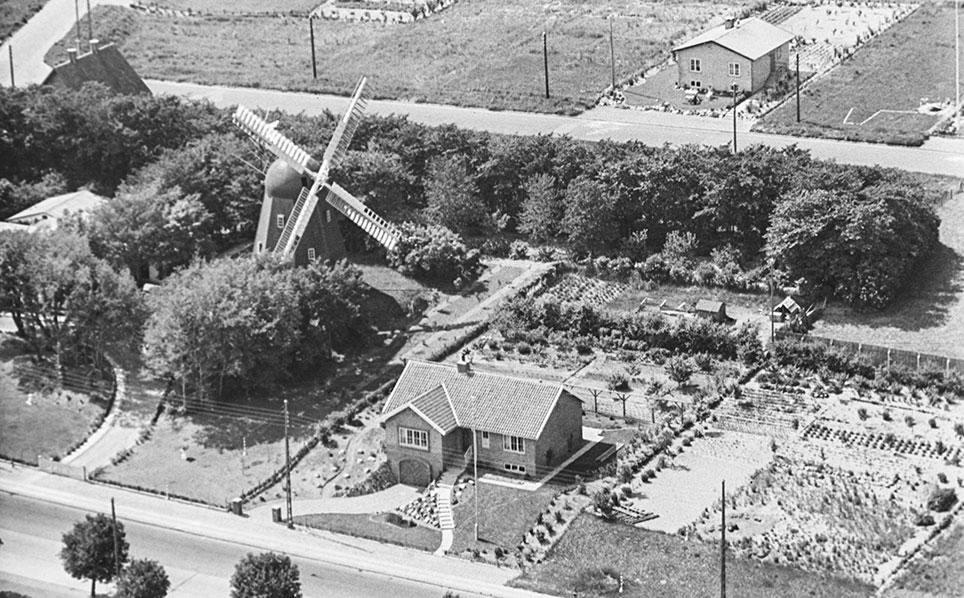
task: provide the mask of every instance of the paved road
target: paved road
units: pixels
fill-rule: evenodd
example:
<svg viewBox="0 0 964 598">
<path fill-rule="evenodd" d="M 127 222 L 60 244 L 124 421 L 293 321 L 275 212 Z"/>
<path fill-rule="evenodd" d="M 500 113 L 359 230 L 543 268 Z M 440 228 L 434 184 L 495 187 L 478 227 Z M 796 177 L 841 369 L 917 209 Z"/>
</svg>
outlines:
<svg viewBox="0 0 964 598">
<path fill-rule="evenodd" d="M 75 24 L 75 0 L 48 0 L 44 7 L 29 20 L 27 24 L 14 33 L 0 48 L 0 85 L 10 86 L 10 58 L 9 47 L 13 49 L 14 74 L 15 84 L 21 86 L 32 83 L 41 84 L 52 70 L 42 59 L 51 46 L 70 31 Z M 105 4 L 128 5 L 130 0 L 90 0 L 91 6 Z M 81 21 L 81 36 L 85 44 L 87 39 L 87 21 Z M 86 12 L 86 2 L 80 1 L 78 6 L 82 20 Z"/>
<path fill-rule="evenodd" d="M 89 593 L 89 582 L 72 579 L 64 572 L 57 555 L 61 547 L 61 535 L 84 517 L 84 510 L 28 500 L 21 497 L 0 494 L 0 537 L 5 541 L 0 556 L 0 588 L 18 591 L 32 597 L 63 596 L 82 596 Z M 230 577 L 237 562 L 253 549 L 248 546 L 202 538 L 164 528 L 127 521 L 123 523 L 133 557 L 157 560 L 164 566 L 172 582 L 171 598 L 186 598 L 228 596 Z M 300 572 L 304 594 L 308 598 L 408 597 L 417 598 L 438 598 L 445 592 L 437 587 L 334 566 L 312 559 L 294 558 Z M 105 594 L 108 588 L 99 584 Z"/>
<path fill-rule="evenodd" d="M 163 553 L 164 564 L 177 569 L 188 578 L 214 584 L 225 575 L 205 568 L 203 563 L 192 563 L 207 559 L 205 548 L 223 544 L 235 548 L 222 550 L 222 562 L 237 562 L 239 553 L 269 551 L 282 552 L 334 576 L 333 571 L 348 571 L 367 580 L 372 590 L 361 595 L 389 596 L 375 580 L 393 578 L 391 595 L 399 596 L 411 595 L 406 588 L 418 589 L 417 595 L 441 595 L 449 588 L 462 595 L 500 596 L 507 598 L 538 598 L 539 594 L 504 586 L 519 572 L 470 562 L 457 558 L 436 556 L 422 551 L 325 532 L 292 531 L 257 517 L 239 517 L 220 511 L 165 500 L 154 496 L 47 474 L 31 468 L 14 467 L 0 462 L 0 494 L 17 496 L 24 500 L 89 511 L 109 510 L 110 498 L 116 498 L 118 517 L 128 525 L 141 524 L 166 534 L 170 554 Z M 16 575 L 10 582 L 18 584 L 45 576 L 37 573 L 23 574 L 18 571 L 30 571 L 29 566 L 44 567 L 41 571 L 52 575 L 57 553 L 49 544 L 30 544 L 35 531 L 18 528 L 18 520 L 32 518 L 8 509 L 6 502 L 0 502 L 0 536 L 6 544 L 0 550 L 0 580 Z M 64 520 L 49 525 L 58 533 L 38 537 L 56 540 L 64 530 Z M 9 537 L 19 543 L 12 548 L 5 529 L 21 535 Z M 138 544 L 134 554 L 150 555 L 149 548 L 140 549 Z M 194 596 L 225 595 L 194 592 Z M 196 543 L 203 547 L 195 552 L 191 545 Z"/>
<path fill-rule="evenodd" d="M 601 107 L 575 117 L 379 100 L 368 102 L 369 113 L 406 115 L 413 121 L 429 125 L 453 124 L 466 128 L 504 134 L 554 134 L 592 141 L 607 139 L 618 141 L 638 140 L 650 145 L 683 144 L 727 145 L 732 139 L 731 122 L 726 120 Z M 738 147 L 755 144 L 783 147 L 795 144 L 812 152 L 815 157 L 853 164 L 895 167 L 913 171 L 953 176 L 964 176 L 964 139 L 931 139 L 919 148 L 848 142 L 825 139 L 810 139 L 748 132 L 749 122 L 738 121 Z M 211 101 L 218 106 L 230 106 L 241 103 L 251 108 L 278 109 L 291 113 L 319 114 L 326 110 L 339 113 L 347 107 L 348 99 L 338 96 L 148 80 L 149 87 L 157 94 L 172 94 Z"/>
</svg>

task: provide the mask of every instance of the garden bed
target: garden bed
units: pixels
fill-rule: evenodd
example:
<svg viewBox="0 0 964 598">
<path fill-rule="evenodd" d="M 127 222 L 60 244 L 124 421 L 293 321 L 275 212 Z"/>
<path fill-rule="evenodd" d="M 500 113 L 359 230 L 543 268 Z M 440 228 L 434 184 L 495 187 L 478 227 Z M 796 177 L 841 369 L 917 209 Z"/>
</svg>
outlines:
<svg viewBox="0 0 964 598">
<path fill-rule="evenodd" d="M 543 563 L 530 568 L 510 585 L 566 597 L 577 591 L 580 596 L 617 595 L 620 575 L 624 581 L 623 597 L 696 598 L 717 595 L 719 591 L 719 549 L 717 544 L 687 541 L 679 537 L 609 522 L 584 513 L 577 518 Z M 727 589 L 729 594 L 746 598 L 865 598 L 872 595 L 873 588 L 863 584 L 731 556 L 727 563 Z"/>
</svg>

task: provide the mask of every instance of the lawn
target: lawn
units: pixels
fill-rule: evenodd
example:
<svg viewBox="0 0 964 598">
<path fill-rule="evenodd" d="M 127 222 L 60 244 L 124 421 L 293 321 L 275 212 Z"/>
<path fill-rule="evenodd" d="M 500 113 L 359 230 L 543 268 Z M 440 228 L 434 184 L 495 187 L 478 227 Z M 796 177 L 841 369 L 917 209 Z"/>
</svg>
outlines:
<svg viewBox="0 0 964 598">
<path fill-rule="evenodd" d="M 23 25 L 36 13 L 45 5 L 44 0 L 0 0 L 0 41 L 4 41 Z"/>
<path fill-rule="evenodd" d="M 922 593 L 935 598 L 957 596 L 964 584 L 964 522 L 958 521 L 947 530 L 921 555 L 912 560 L 891 589 L 884 594 L 887 598 L 921 598 Z"/>
<path fill-rule="evenodd" d="M 7 335 L 0 335 L 0 421 L 2 425 L 0 436 L 0 455 L 36 464 L 38 455 L 61 457 L 84 441 L 105 416 L 108 406 L 106 399 L 106 382 L 99 383 L 87 377 L 87 372 L 70 369 L 65 372 L 65 385 L 58 385 L 56 371 L 52 365 L 36 366 L 26 354 L 27 349 L 23 342 Z"/>
<path fill-rule="evenodd" d="M 869 42 L 848 59 L 804 90 L 801 103 L 801 123 L 795 123 L 795 102 L 789 101 L 760 120 L 754 130 L 787 134 L 877 142 L 919 145 L 926 136 L 926 130 L 938 122 L 938 115 L 916 113 L 921 98 L 939 101 L 954 97 L 954 27 L 953 4 L 925 3 L 916 11 Z"/>
<path fill-rule="evenodd" d="M 719 591 L 719 550 L 718 545 L 687 541 L 675 536 L 640 529 L 617 523 L 608 523 L 584 513 L 575 520 L 569 530 L 552 550 L 544 563 L 528 569 L 523 576 L 509 583 L 514 586 L 569 597 L 576 591 L 581 596 L 617 596 L 619 575 L 624 579 L 623 597 L 698 598 L 717 595 Z M 790 568 L 730 557 L 727 562 L 727 589 L 729 594 L 743 598 L 804 598 L 854 598 L 872 596 L 873 588 L 859 583 L 822 576 Z"/>
<path fill-rule="evenodd" d="M 455 523 L 454 540 L 450 552 L 456 555 L 468 549 L 491 549 L 497 546 L 507 550 L 513 550 L 522 543 L 525 533 L 536 524 L 539 514 L 546 510 L 551 500 L 564 489 L 548 483 L 534 492 L 482 482 L 479 497 L 479 542 L 474 540 L 474 528 L 475 522 L 474 507 L 475 488 L 472 484 L 465 488 L 453 510 Z"/>
<path fill-rule="evenodd" d="M 119 42 L 124 54 L 142 76 L 177 81 L 348 94 L 361 74 L 368 75 L 375 97 L 540 112 L 577 113 L 595 104 L 597 97 L 610 83 L 609 13 L 620 13 L 614 24 L 618 78 L 623 78 L 663 61 L 670 45 L 699 31 L 741 2 L 640 2 L 621 0 L 603 5 L 585 0 L 573 0 L 548 4 L 514 0 L 461 0 L 445 11 L 407 25 L 314 21 L 318 78 L 313 81 L 308 24 L 305 19 L 230 15 L 193 18 L 175 18 L 114 7 L 97 7 L 95 36 Z M 547 32 L 551 98 L 544 98 L 542 31 Z M 65 59 L 63 42 L 46 56 L 49 64 Z"/>
<path fill-rule="evenodd" d="M 938 209 L 941 222 L 939 234 L 940 245 L 934 255 L 921 266 L 892 305 L 883 310 L 861 312 L 848 308 L 831 305 L 816 324 L 814 334 L 832 338 L 964 359 L 964 249 L 964 194 L 959 193 Z"/>
<path fill-rule="evenodd" d="M 442 538 L 440 531 L 430 527 L 409 522 L 392 513 L 368 514 L 349 514 L 328 513 L 315 515 L 295 516 L 295 523 L 318 529 L 386 542 L 433 552 L 439 547 Z"/>
</svg>

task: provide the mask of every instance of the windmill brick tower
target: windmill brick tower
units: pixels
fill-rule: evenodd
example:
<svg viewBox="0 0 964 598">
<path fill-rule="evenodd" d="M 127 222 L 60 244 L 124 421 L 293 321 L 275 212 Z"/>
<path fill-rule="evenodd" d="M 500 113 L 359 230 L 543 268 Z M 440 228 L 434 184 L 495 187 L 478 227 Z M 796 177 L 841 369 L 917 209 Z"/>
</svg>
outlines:
<svg viewBox="0 0 964 598">
<path fill-rule="evenodd" d="M 279 158 L 268 169 L 265 179 L 265 192 L 254 245 L 255 253 L 271 252 L 294 264 L 303 265 L 315 260 L 341 259 L 346 254 L 339 224 L 346 217 L 390 251 L 400 239 L 397 229 L 336 183 L 329 179 L 329 172 L 344 156 L 363 114 L 365 101 L 362 97 L 366 81 L 363 76 L 355 89 L 348 109 L 338 124 L 321 161 L 317 161 L 301 148 L 275 130 L 275 124 L 270 124 L 240 105 L 234 115 L 234 122 L 257 142 Z M 325 191 L 325 201 L 319 201 L 320 191 Z"/>
</svg>

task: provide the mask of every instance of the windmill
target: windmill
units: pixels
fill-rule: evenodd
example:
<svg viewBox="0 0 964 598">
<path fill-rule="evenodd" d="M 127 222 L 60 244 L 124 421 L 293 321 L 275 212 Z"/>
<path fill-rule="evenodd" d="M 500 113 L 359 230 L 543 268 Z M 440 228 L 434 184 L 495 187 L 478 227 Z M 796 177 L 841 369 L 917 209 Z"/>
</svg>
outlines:
<svg viewBox="0 0 964 598">
<path fill-rule="evenodd" d="M 233 117 L 234 122 L 256 142 L 278 157 L 268 170 L 265 179 L 265 193 L 255 241 L 255 253 L 271 252 L 285 260 L 301 264 L 317 259 L 334 259 L 342 257 L 345 252 L 337 220 L 332 210 L 356 224 L 372 238 L 389 250 L 393 249 L 399 240 L 399 233 L 395 227 L 330 179 L 330 171 L 344 157 L 362 117 L 366 101 L 363 97 L 366 79 L 362 76 L 353 93 L 348 109 L 339 122 L 320 162 L 276 130 L 276 123 L 269 124 L 245 107 L 239 105 Z M 324 203 L 318 201 L 323 192 Z"/>
</svg>

